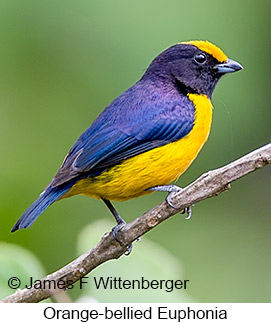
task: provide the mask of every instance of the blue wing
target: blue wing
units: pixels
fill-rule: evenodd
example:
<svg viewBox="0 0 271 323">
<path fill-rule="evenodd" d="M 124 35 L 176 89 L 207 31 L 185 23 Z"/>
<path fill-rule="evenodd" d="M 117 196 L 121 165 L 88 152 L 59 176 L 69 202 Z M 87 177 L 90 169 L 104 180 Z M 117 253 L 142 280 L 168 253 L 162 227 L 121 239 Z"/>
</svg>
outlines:
<svg viewBox="0 0 271 323">
<path fill-rule="evenodd" d="M 135 98 L 129 93 L 128 97 L 125 91 L 124 94 L 111 103 L 96 120 L 81 136 L 74 145 L 67 156 L 62 166 L 52 181 L 52 187 L 58 186 L 76 177 L 86 173 L 93 174 L 98 171 L 115 165 L 127 159 L 150 150 L 180 139 L 187 135 L 193 129 L 194 117 L 194 105 L 186 98 L 182 98 L 186 102 L 174 101 L 169 103 L 158 101 L 154 104 L 150 104 L 146 99 L 143 104 L 135 104 Z M 130 109 L 123 108 L 130 104 Z M 125 100 L 127 97 L 133 101 Z"/>
</svg>

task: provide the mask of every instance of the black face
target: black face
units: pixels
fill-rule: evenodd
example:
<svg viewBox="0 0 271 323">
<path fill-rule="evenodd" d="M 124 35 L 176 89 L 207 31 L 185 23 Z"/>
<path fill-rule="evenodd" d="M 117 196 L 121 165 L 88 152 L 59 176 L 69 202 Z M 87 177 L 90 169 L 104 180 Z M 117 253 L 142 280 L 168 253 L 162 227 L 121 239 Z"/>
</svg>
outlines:
<svg viewBox="0 0 271 323">
<path fill-rule="evenodd" d="M 204 94 L 210 97 L 219 79 L 223 73 L 219 73 L 216 67 L 220 63 L 212 56 L 200 50 L 196 46 L 189 44 L 177 44 L 164 51 L 153 60 L 146 73 L 150 76 L 154 74 L 163 78 L 169 78 L 188 93 Z"/>
</svg>

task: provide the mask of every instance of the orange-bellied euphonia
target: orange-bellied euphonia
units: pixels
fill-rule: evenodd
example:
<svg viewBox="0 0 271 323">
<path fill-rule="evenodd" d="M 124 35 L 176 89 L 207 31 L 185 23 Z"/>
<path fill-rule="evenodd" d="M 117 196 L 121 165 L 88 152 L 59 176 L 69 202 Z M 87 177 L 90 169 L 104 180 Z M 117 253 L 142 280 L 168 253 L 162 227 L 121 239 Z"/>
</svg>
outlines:
<svg viewBox="0 0 271 323">
<path fill-rule="evenodd" d="M 59 170 L 51 182 L 32 205 L 28 208 L 13 227 L 12 231 L 29 227 L 41 213 L 55 201 L 75 195 L 80 194 L 103 200 L 113 214 L 119 225 L 124 223 L 109 200 L 125 200 L 149 193 L 154 190 L 175 191 L 177 186 L 169 184 L 180 176 L 191 164 L 208 138 L 212 119 L 212 109 L 211 96 L 218 81 L 222 75 L 242 69 L 240 64 L 227 58 L 223 51 L 208 41 L 190 41 L 176 44 L 165 50 L 154 59 L 140 80 L 109 104 L 93 123 L 79 138 L 72 147 Z"/>
</svg>

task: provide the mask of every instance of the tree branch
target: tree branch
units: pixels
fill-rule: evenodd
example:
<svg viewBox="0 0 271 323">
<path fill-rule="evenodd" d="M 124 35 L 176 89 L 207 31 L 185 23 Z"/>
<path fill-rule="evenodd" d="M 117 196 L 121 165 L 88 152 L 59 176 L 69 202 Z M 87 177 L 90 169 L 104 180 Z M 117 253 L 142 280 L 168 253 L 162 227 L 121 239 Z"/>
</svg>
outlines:
<svg viewBox="0 0 271 323">
<path fill-rule="evenodd" d="M 122 244 L 118 243 L 113 237 L 111 232 L 105 233 L 98 244 L 89 251 L 79 257 L 64 267 L 42 279 L 42 281 L 49 280 L 56 282 L 60 280 L 65 282 L 66 286 L 73 284 L 86 275 L 99 265 L 111 259 L 116 259 L 123 255 L 131 243 L 144 234 L 178 212 L 178 210 L 172 208 L 165 202 L 163 202 L 130 223 L 123 226 L 119 233 Z M 181 191 L 175 194 L 172 199 L 173 204 L 180 210 L 205 199 L 218 195 L 222 192 L 230 188 L 230 183 L 246 175 L 271 163 L 271 143 L 270 143 L 221 168 L 207 172 Z M 18 290 L 13 294 L 5 298 L 0 302 L 38 302 L 61 292 L 62 290 L 38 289 L 32 288 L 28 289 Z"/>
</svg>

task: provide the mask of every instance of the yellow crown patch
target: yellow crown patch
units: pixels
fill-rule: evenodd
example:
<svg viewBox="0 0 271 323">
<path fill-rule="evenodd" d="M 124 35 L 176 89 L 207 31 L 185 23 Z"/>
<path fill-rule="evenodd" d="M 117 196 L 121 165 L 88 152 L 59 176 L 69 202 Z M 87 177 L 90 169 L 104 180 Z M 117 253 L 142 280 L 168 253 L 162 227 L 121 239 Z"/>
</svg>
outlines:
<svg viewBox="0 0 271 323">
<path fill-rule="evenodd" d="M 211 43 L 208 41 L 203 41 L 197 40 L 195 41 L 182 42 L 179 44 L 189 44 L 193 45 L 197 47 L 201 50 L 213 56 L 217 61 L 221 62 L 221 63 L 226 61 L 228 59 L 225 53 L 219 48 L 215 45 Z"/>
</svg>

